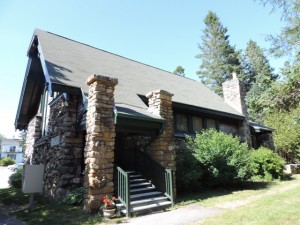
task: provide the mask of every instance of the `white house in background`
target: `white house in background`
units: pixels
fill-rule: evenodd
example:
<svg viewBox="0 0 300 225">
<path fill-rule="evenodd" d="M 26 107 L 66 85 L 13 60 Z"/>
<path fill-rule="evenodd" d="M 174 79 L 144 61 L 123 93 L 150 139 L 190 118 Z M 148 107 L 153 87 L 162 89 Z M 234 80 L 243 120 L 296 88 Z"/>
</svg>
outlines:
<svg viewBox="0 0 300 225">
<path fill-rule="evenodd" d="M 16 161 L 16 163 L 24 162 L 23 161 L 23 150 L 21 146 L 20 145 L 20 139 L 9 139 L 3 138 L 1 143 L 1 147 L 0 156 L 2 158 L 8 157 L 11 158 Z"/>
</svg>

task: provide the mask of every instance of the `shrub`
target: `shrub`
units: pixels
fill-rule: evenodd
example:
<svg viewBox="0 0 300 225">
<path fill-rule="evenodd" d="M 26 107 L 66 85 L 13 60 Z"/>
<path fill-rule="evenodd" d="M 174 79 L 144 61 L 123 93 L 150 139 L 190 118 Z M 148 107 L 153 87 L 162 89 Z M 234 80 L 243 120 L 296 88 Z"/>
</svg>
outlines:
<svg viewBox="0 0 300 225">
<path fill-rule="evenodd" d="M 198 173 L 198 180 L 205 185 L 213 186 L 222 184 L 223 185 L 228 185 L 248 179 L 251 175 L 248 167 L 249 155 L 248 147 L 246 143 L 241 143 L 237 137 L 210 129 L 196 135 L 196 138 L 187 137 L 187 145 L 188 151 L 191 151 L 193 155 L 199 163 L 199 167 L 201 168 Z M 198 166 L 193 169 L 198 170 Z M 192 170 L 191 173 L 198 172 Z"/>
<path fill-rule="evenodd" d="M 15 164 L 15 161 L 12 159 L 8 157 L 7 157 L 0 159 L 0 166 L 7 166 Z"/>
<path fill-rule="evenodd" d="M 283 170 L 285 162 L 278 154 L 264 147 L 262 147 L 257 150 L 252 150 L 251 153 L 251 159 L 249 164 L 252 172 L 252 179 L 255 180 L 265 180 L 269 181 L 275 179 L 282 179 L 283 177 Z"/>
<path fill-rule="evenodd" d="M 202 175 L 202 170 L 201 166 L 199 162 L 195 157 L 190 149 L 185 146 L 182 146 L 180 152 L 177 152 L 176 163 L 176 175 L 177 189 L 179 193 L 192 190 L 197 189 L 199 188 L 200 184 L 198 180 Z"/>
<path fill-rule="evenodd" d="M 81 205 L 83 203 L 84 195 L 84 188 L 82 187 L 75 189 L 65 196 L 63 200 L 63 203 L 67 205 Z"/>
<path fill-rule="evenodd" d="M 8 182 L 10 187 L 13 188 L 21 188 L 22 186 L 22 178 L 23 170 L 24 169 L 20 168 L 9 177 L 9 181 Z"/>
</svg>

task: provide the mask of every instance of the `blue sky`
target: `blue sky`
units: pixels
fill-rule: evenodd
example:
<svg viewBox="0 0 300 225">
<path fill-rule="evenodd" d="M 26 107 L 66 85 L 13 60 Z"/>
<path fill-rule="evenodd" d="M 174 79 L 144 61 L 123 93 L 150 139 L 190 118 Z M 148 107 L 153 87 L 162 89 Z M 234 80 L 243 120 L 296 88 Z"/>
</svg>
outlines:
<svg viewBox="0 0 300 225">
<path fill-rule="evenodd" d="M 230 37 L 230 43 L 238 49 L 245 49 L 247 42 L 252 39 L 265 49 L 270 45 L 265 41 L 265 35 L 271 33 L 278 33 L 283 25 L 280 19 L 280 14 L 270 14 L 271 8 L 265 7 L 252 0 L 185 0 L 112 0 L 108 1 L 100 0 L 89 0 L 85 1 L 79 0 L 54 0 L 50 1 L 38 0 L 0 0 L 0 100 L 1 104 L 0 117 L 0 133 L 10 138 L 14 135 L 14 121 L 27 63 L 27 50 L 35 28 L 49 31 L 104 50 L 172 72 L 179 65 L 185 68 L 186 76 L 198 80 L 196 73 L 200 64 L 200 60 L 194 57 L 199 53 L 198 46 L 201 42 L 201 37 L 204 26 L 203 21 L 209 10 L 216 12 L 224 26 L 228 27 L 228 33 Z M 271 65 L 277 69 L 283 64 L 282 60 L 271 60 Z"/>
</svg>

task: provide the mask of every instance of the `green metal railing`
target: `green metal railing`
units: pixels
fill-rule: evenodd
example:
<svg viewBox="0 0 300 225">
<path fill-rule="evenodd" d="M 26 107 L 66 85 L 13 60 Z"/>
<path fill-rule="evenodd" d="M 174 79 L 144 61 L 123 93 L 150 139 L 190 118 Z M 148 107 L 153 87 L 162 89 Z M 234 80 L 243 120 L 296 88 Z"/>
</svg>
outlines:
<svg viewBox="0 0 300 225">
<path fill-rule="evenodd" d="M 126 216 L 129 217 L 130 217 L 130 175 L 119 167 L 117 167 L 117 171 L 118 175 L 117 174 L 118 182 L 118 198 L 125 207 L 126 209 Z"/>
<path fill-rule="evenodd" d="M 166 191 L 165 193 L 167 197 L 171 200 L 172 204 L 173 206 L 174 204 L 174 194 L 173 189 L 174 191 L 173 186 L 173 171 L 170 169 L 165 169 L 165 179 L 166 187 Z"/>
<path fill-rule="evenodd" d="M 153 185 L 160 191 L 166 194 L 167 197 L 171 199 L 172 204 L 174 204 L 173 183 L 173 172 L 171 169 L 167 169 L 150 157 L 150 156 L 143 152 L 139 150 L 134 150 L 134 168 L 136 172 L 141 174 L 142 175 L 146 178 L 150 180 Z"/>
</svg>

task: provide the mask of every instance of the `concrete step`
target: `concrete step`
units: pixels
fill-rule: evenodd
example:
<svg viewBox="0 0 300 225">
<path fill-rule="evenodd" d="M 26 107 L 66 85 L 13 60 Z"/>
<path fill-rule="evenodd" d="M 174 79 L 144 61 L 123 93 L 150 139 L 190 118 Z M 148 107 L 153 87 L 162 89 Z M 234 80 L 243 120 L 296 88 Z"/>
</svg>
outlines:
<svg viewBox="0 0 300 225">
<path fill-rule="evenodd" d="M 141 198 L 146 198 L 151 196 L 152 197 L 159 196 L 157 195 L 162 195 L 162 192 L 154 191 L 150 192 L 143 193 L 135 194 L 130 195 L 130 198 L 133 202 L 133 200 Z"/>
<path fill-rule="evenodd" d="M 144 183 L 138 183 L 132 184 L 131 183 L 130 188 L 138 188 L 139 187 L 153 185 L 149 182 L 142 182 Z"/>
<path fill-rule="evenodd" d="M 133 174 L 135 175 L 130 175 L 130 178 L 134 179 L 135 178 L 141 178 L 142 176 L 138 174 Z"/>
<path fill-rule="evenodd" d="M 133 206 L 134 205 L 144 204 L 154 202 L 163 201 L 168 200 L 168 197 L 164 196 L 160 196 L 158 197 L 153 197 L 139 200 L 131 201 L 131 205 Z"/>
<path fill-rule="evenodd" d="M 130 179 L 130 183 L 132 184 L 136 183 L 147 182 L 147 180 L 142 178 L 137 178 L 139 179 Z"/>
<path fill-rule="evenodd" d="M 170 206 L 173 204 L 169 201 L 165 201 L 163 202 L 150 204 L 142 206 L 134 207 L 131 208 L 131 212 L 135 212 L 143 210 L 151 209 L 164 206 Z"/>
<path fill-rule="evenodd" d="M 131 193 L 146 192 L 150 191 L 155 190 L 155 187 L 153 186 L 149 187 L 147 187 L 141 188 L 131 189 L 130 192 Z"/>
</svg>

